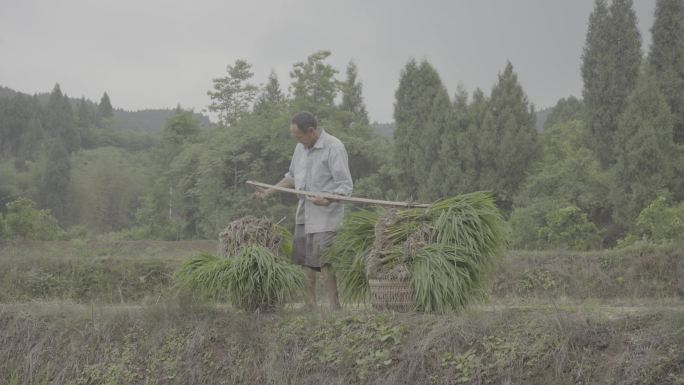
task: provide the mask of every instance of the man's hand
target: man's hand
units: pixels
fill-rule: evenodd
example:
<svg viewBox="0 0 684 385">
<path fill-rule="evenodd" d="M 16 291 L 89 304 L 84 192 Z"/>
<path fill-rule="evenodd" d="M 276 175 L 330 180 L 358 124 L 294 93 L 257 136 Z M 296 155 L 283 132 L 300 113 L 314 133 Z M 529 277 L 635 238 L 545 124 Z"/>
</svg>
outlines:
<svg viewBox="0 0 684 385">
<path fill-rule="evenodd" d="M 317 196 L 307 196 L 307 199 L 317 206 L 328 206 L 333 202 L 332 200 Z"/>
<path fill-rule="evenodd" d="M 256 199 L 263 199 L 268 197 L 274 194 L 278 190 L 271 188 L 267 188 L 257 187 L 255 192 L 251 196 Z M 290 188 L 294 187 L 291 182 L 287 178 L 283 178 L 282 180 L 278 182 L 275 186 L 280 187 Z"/>
<path fill-rule="evenodd" d="M 329 206 L 331 203 L 339 201 L 337 199 L 331 198 L 322 198 L 324 197 L 310 195 L 306 198 L 314 204 L 320 206 Z"/>
<path fill-rule="evenodd" d="M 253 198 L 258 199 L 263 199 L 271 195 L 272 195 L 275 190 L 263 188 L 257 188 L 257 189 L 252 195 Z"/>
</svg>

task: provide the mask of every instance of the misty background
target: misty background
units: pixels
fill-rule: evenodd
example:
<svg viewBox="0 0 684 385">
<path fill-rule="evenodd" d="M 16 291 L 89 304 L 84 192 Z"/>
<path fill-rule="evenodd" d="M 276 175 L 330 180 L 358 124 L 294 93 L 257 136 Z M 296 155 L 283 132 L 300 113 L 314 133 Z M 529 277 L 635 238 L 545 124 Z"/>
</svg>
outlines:
<svg viewBox="0 0 684 385">
<path fill-rule="evenodd" d="M 56 82 L 71 96 L 97 100 L 107 91 L 115 107 L 130 110 L 182 107 L 201 112 L 211 103 L 207 93 L 213 79 L 222 76 L 228 65 L 241 58 L 253 65 L 254 82 L 265 83 L 271 70 L 275 70 L 282 84 L 288 84 L 293 64 L 322 49 L 333 52 L 328 62 L 341 71 L 351 59 L 357 64 L 370 120 L 390 123 L 400 70 L 410 58 L 429 60 L 439 72 L 444 83 L 452 96 L 460 82 L 470 93 L 478 87 L 488 93 L 508 60 L 514 65 L 528 97 L 538 110 L 553 106 L 559 99 L 570 95 L 581 96 L 582 82 L 579 71 L 588 18 L 594 4 L 594 0 L 448 1 L 352 1 L 340 2 L 299 1 L 211 1 L 179 2 L 157 1 L 106 1 L 68 0 L 59 2 L 0 0 L 0 85 L 31 94 L 48 92 Z M 635 0 L 634 7 L 643 41 L 642 52 L 650 47 L 655 0 Z"/>
</svg>

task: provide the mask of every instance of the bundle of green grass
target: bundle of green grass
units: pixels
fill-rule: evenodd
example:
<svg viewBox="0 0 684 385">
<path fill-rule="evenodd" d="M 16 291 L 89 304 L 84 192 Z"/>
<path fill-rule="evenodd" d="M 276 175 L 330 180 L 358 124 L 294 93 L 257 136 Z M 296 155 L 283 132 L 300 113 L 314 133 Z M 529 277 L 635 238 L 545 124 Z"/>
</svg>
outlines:
<svg viewBox="0 0 684 385">
<path fill-rule="evenodd" d="M 340 232 L 325 256 L 337 273 L 342 300 L 348 303 L 366 302 L 369 297 L 369 279 L 408 281 L 415 290 L 415 311 L 442 313 L 462 309 L 472 302 L 486 297 L 488 286 L 497 257 L 501 255 L 506 237 L 505 223 L 490 194 L 485 192 L 474 192 L 437 201 L 428 208 L 361 210 L 348 214 Z"/>
<path fill-rule="evenodd" d="M 192 257 L 184 262 L 174 277 L 178 286 L 189 291 L 202 298 L 217 301 L 228 301 L 234 306 L 247 310 L 271 310 L 293 299 L 300 297 L 304 287 L 304 275 L 299 267 L 290 262 L 291 244 L 291 235 L 287 230 L 267 219 L 247 216 L 230 223 L 219 237 L 219 256 L 203 253 Z"/>
</svg>

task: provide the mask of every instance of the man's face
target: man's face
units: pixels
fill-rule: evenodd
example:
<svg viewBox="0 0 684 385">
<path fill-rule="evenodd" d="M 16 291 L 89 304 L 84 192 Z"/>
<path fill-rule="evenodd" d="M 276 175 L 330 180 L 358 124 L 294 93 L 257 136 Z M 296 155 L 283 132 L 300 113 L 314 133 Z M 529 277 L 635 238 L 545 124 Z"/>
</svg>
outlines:
<svg viewBox="0 0 684 385">
<path fill-rule="evenodd" d="M 317 139 L 315 130 L 313 129 L 309 130 L 307 133 L 303 133 L 295 124 L 291 124 L 290 129 L 291 134 L 298 142 L 302 143 L 305 147 L 309 147 L 313 145 Z"/>
</svg>

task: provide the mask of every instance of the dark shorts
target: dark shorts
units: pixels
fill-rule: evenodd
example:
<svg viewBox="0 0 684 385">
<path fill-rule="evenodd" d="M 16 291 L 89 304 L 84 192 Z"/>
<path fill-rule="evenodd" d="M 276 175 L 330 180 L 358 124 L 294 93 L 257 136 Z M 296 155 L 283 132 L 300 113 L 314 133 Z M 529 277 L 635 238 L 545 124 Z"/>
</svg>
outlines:
<svg viewBox="0 0 684 385">
<path fill-rule="evenodd" d="M 293 261 L 297 264 L 309 267 L 315 270 L 320 271 L 321 266 L 325 265 L 322 255 L 332 243 L 336 235 L 336 232 L 323 232 L 307 234 L 304 231 L 304 225 L 297 224 L 295 228 L 295 233 L 293 238 L 292 253 Z"/>
</svg>

